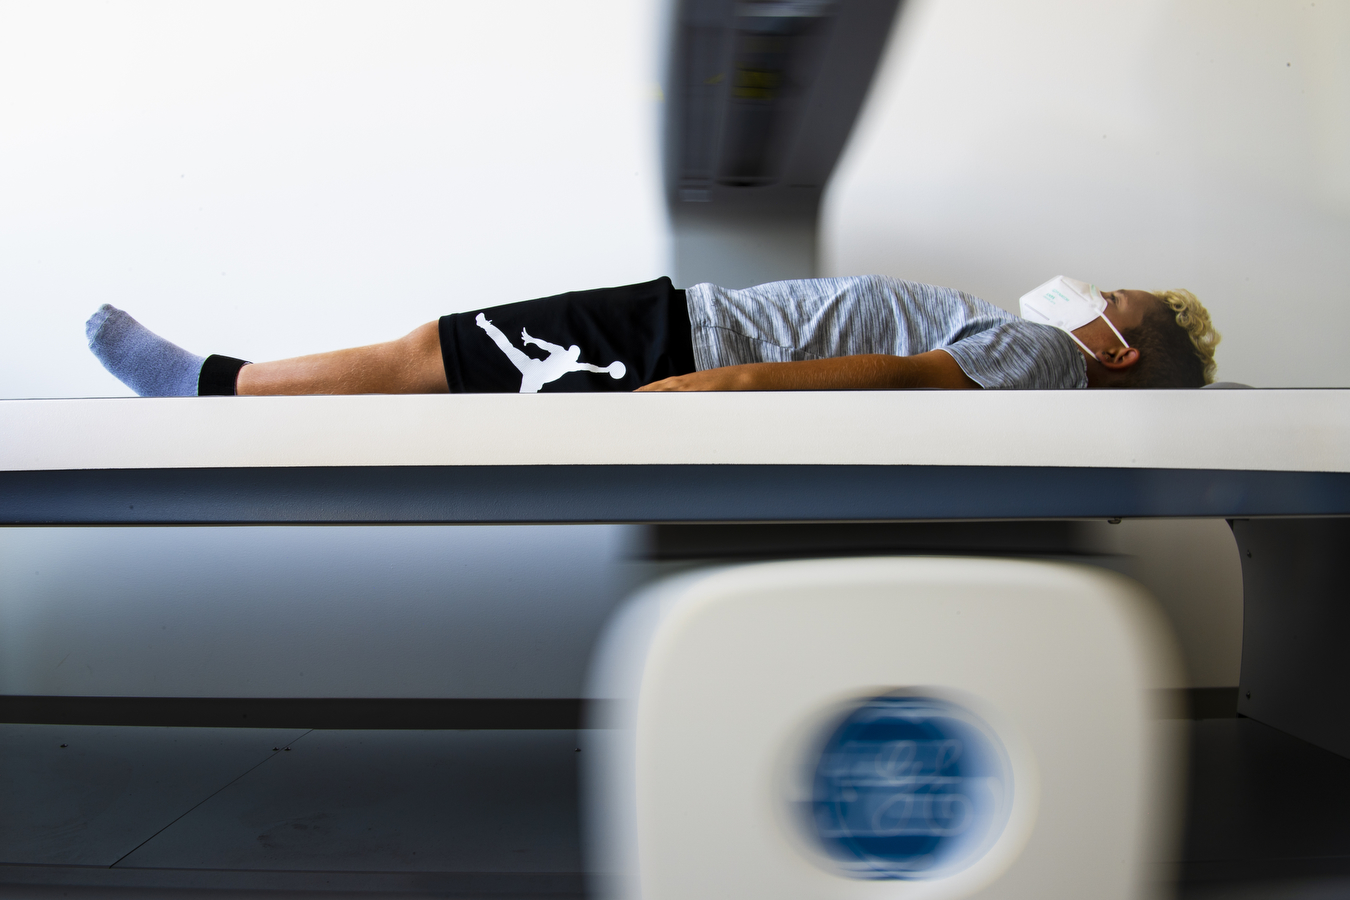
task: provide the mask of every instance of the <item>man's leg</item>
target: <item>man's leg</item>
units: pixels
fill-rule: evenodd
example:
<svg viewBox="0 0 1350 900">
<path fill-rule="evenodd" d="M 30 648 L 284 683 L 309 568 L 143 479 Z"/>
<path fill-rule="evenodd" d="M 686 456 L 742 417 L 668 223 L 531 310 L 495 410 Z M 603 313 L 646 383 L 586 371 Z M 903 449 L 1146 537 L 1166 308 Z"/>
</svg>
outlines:
<svg viewBox="0 0 1350 900">
<path fill-rule="evenodd" d="M 244 365 L 233 382 L 237 394 L 282 394 L 443 393 L 448 391 L 436 322 L 431 322 L 396 341 L 272 362 Z M 142 396 L 189 396 L 197 394 L 204 360 L 155 335 L 123 311 L 104 305 L 86 324 L 90 348 L 110 372 Z M 209 370 L 220 357 L 204 358 Z M 232 373 L 227 359 L 223 371 Z"/>
<path fill-rule="evenodd" d="M 240 395 L 378 394 L 445 393 L 449 391 L 441 353 L 437 321 L 419 327 L 405 337 L 389 342 L 276 361 L 250 364 L 240 369 L 236 382 L 236 392 Z"/>
<path fill-rule="evenodd" d="M 440 393 L 451 389 L 467 392 L 516 392 L 524 388 L 522 370 L 474 323 L 475 313 L 459 313 L 422 326 L 398 341 L 254 365 L 223 356 L 199 357 L 157 336 L 123 312 L 105 305 L 86 324 L 90 348 L 110 372 L 143 396 L 184 396 L 227 393 L 255 394 Z M 561 390 L 630 390 L 643 384 L 695 370 L 685 295 L 664 278 L 644 284 L 579 292 L 496 307 L 478 314 L 508 332 L 526 329 L 583 349 L 586 359 L 623 360 L 625 365 L 593 366 L 565 374 Z M 542 361 L 521 353 L 533 371 Z M 600 371 L 611 377 L 597 380 Z"/>
</svg>

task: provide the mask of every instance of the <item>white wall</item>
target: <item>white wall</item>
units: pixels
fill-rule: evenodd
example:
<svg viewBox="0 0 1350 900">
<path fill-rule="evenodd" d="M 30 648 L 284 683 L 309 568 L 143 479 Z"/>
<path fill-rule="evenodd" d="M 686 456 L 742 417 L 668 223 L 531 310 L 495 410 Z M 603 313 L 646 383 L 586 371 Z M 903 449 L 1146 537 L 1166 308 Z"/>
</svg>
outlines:
<svg viewBox="0 0 1350 900">
<path fill-rule="evenodd" d="M 392 337 L 441 313 L 570 289 L 653 278 L 669 268 L 656 153 L 657 0 L 375 3 L 7 2 L 0 20 L 0 397 L 125 395 L 84 349 L 81 322 L 101 301 L 116 303 L 190 349 L 263 359 Z M 1110 285 L 1189 285 L 1207 302 L 1224 334 L 1219 376 L 1265 386 L 1350 384 L 1350 361 L 1336 347 L 1350 327 L 1350 305 L 1340 301 L 1350 272 L 1350 12 L 1347 1 L 1139 0 L 1083 4 L 1065 0 L 909 0 L 861 127 L 828 194 L 822 242 L 827 273 L 884 272 L 966 288 L 1010 308 L 1025 289 L 1060 271 Z"/>
<path fill-rule="evenodd" d="M 1350 4 L 1344 0 L 1018 0 L 909 0 L 865 115 L 827 195 L 822 243 L 825 269 L 830 274 L 882 273 L 963 288 L 1012 310 L 1020 294 L 1056 273 L 1078 277 L 1109 287 L 1190 287 L 1207 304 L 1224 339 L 1218 354 L 1220 378 L 1265 386 L 1350 386 L 1350 356 L 1341 351 L 1350 322 Z"/>
<path fill-rule="evenodd" d="M 0 12 L 0 398 L 129 395 L 86 351 L 82 323 L 103 301 L 118 305 L 193 352 L 269 359 L 392 338 L 444 313 L 580 288 L 645 280 L 665 274 L 667 252 L 656 143 L 656 0 L 517 1 L 411 0 L 400 2 L 63 2 L 5 0 Z"/>
</svg>

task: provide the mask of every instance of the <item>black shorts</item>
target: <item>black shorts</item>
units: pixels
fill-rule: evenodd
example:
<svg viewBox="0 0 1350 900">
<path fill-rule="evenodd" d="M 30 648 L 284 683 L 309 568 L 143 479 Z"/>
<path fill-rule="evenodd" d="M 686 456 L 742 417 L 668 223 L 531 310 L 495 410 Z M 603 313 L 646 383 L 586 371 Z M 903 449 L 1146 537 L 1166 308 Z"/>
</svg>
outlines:
<svg viewBox="0 0 1350 900">
<path fill-rule="evenodd" d="M 447 380 L 452 393 L 630 391 L 649 382 L 695 371 L 690 326 L 684 293 L 664 277 L 648 283 L 565 294 L 441 317 L 439 324 L 440 343 Z"/>
</svg>

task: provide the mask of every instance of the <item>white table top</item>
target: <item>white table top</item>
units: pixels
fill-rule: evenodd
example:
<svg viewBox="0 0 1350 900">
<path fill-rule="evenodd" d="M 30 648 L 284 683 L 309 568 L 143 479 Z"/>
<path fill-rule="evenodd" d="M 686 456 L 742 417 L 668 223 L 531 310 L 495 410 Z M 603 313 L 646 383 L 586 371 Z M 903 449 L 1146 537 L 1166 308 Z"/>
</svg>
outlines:
<svg viewBox="0 0 1350 900">
<path fill-rule="evenodd" d="M 1236 390 L 1232 391 L 892 392 L 790 392 L 776 393 L 457 395 L 233 398 L 0 400 L 0 471 L 366 466 L 739 465 L 998 466 L 1105 467 L 1350 473 L 1350 390 Z"/>
</svg>

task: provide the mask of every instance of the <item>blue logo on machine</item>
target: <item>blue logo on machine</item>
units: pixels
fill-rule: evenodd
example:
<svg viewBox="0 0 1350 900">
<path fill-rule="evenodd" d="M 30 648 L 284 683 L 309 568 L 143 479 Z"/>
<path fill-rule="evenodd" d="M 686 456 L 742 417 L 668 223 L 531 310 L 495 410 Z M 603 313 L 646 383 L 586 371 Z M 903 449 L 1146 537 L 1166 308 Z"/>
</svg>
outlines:
<svg viewBox="0 0 1350 900">
<path fill-rule="evenodd" d="M 825 849 L 849 877 L 879 879 L 923 879 L 949 875 L 970 865 L 987 851 L 1003 831 L 1011 807 L 1013 784 L 1006 750 L 990 728 L 970 712 L 942 699 L 888 695 L 868 701 L 854 710 L 830 735 L 815 769 L 811 805 L 812 826 Z"/>
</svg>

